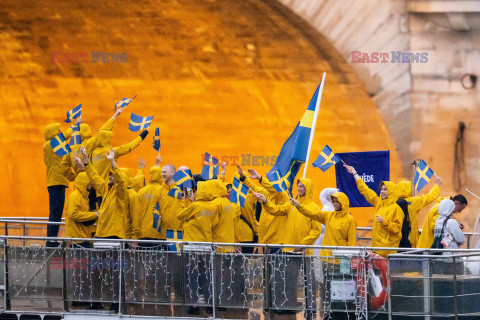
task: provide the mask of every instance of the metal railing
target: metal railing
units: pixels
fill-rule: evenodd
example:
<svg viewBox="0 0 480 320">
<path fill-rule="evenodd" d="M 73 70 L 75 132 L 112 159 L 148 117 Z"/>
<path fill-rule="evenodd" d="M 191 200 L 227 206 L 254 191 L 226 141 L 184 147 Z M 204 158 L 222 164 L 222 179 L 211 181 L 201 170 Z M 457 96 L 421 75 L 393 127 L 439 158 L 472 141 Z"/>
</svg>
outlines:
<svg viewBox="0 0 480 320">
<path fill-rule="evenodd" d="M 480 249 L 439 251 L 450 255 L 435 255 L 436 250 L 402 249 L 384 259 L 370 251 L 382 252 L 393 248 L 307 246 L 177 242 L 169 241 L 102 239 L 58 239 L 62 246 L 55 248 L 43 247 L 47 237 L 2 236 L 0 241 L 0 290 L 3 294 L 0 310 L 6 313 L 69 314 L 115 314 L 120 316 L 181 317 L 239 319 L 250 313 L 265 314 L 265 318 L 271 319 L 283 314 L 302 312 L 307 319 L 339 313 L 349 313 L 357 319 L 369 319 L 380 313 L 390 319 L 399 315 L 407 315 L 412 318 L 480 316 L 480 305 L 475 303 L 480 295 Z M 320 257 L 310 256 L 309 251 L 322 248 Z M 109 306 L 116 310 L 86 310 Z"/>
<path fill-rule="evenodd" d="M 0 225 L 4 224 L 2 229 L 0 226 L 0 230 L 3 230 L 3 235 L 30 236 L 42 236 L 46 234 L 47 225 L 60 225 L 60 235 L 64 230 L 64 224 L 65 226 L 64 218 L 62 218 L 62 222 L 49 222 L 47 217 L 0 217 Z M 372 227 L 357 227 L 358 241 L 366 241 L 366 245 L 371 239 L 370 234 L 372 230 Z M 465 237 L 466 239 L 463 247 L 467 249 L 472 248 L 475 244 L 471 243 L 474 236 L 480 236 L 480 234 L 471 232 L 464 232 Z"/>
</svg>

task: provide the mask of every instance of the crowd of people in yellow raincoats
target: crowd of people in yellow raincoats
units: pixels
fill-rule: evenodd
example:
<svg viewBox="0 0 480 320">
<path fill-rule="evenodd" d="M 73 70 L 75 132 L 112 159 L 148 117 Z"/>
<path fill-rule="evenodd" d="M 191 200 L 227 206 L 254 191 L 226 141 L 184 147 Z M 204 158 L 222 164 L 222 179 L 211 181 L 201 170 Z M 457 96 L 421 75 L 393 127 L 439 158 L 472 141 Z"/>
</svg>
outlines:
<svg viewBox="0 0 480 320">
<path fill-rule="evenodd" d="M 228 253 L 240 250 L 245 253 L 252 253 L 254 248 L 251 243 L 268 244 L 269 253 L 290 256 L 304 251 L 298 247 L 288 247 L 288 245 L 314 245 L 324 225 L 323 245 L 353 247 L 357 244 L 357 225 L 349 209 L 349 200 L 346 194 L 341 192 L 333 193 L 330 198 L 334 211 L 322 211 L 313 198 L 315 183 L 309 179 L 297 179 L 296 184 L 296 198 L 287 191 L 277 192 L 268 179 L 250 168 L 247 175 L 239 166 L 235 176 L 249 188 L 244 207 L 229 201 L 232 185 L 225 183 L 226 164 L 222 164 L 223 171 L 216 179 L 205 181 L 197 177 L 196 192 L 189 195 L 183 194 L 180 198 L 169 196 L 169 192 L 176 186 L 172 177 L 177 170 L 173 164 L 162 165 L 159 153 L 156 159 L 156 164 L 150 168 L 148 184 L 145 180 L 145 161 L 140 158 L 138 171 L 133 176 L 128 168 L 119 168 L 116 161 L 139 146 L 148 134 L 146 130 L 132 141 L 117 147 L 111 147 L 112 130 L 117 117 L 121 114 L 123 109 L 119 109 L 100 129 L 96 135 L 92 135 L 90 127 L 79 118 L 75 124 L 80 123 L 81 145 L 72 146 L 72 152 L 61 158 L 53 152 L 49 142 L 60 132 L 60 123 L 50 124 L 45 128 L 44 159 L 47 170 L 47 186 L 49 193 L 51 221 L 59 221 L 64 213 L 66 236 L 70 238 L 107 238 L 153 240 L 165 240 L 169 232 L 175 234 L 181 232 L 184 241 L 231 243 L 245 244 L 239 248 L 222 246 L 218 249 Z M 435 221 L 438 216 L 438 204 L 432 207 L 420 234 L 417 219 L 420 209 L 439 199 L 441 179 L 437 177 L 434 185 L 424 196 L 411 196 L 412 182 L 402 181 L 397 184 L 388 180 L 381 183 L 379 195 L 368 187 L 352 166 L 345 165 L 359 191 L 375 209 L 371 247 L 386 248 L 375 252 L 384 257 L 396 251 L 402 238 L 402 228 L 406 212 L 397 204 L 398 199 L 404 199 L 408 206 L 407 214 L 410 226 L 408 237 L 411 247 L 430 248 L 434 240 Z M 149 242 L 141 241 L 137 247 L 162 250 L 174 250 L 155 241 Z M 458 195 L 452 198 L 455 204 L 454 212 L 461 212 L 467 204 L 465 197 Z M 46 246 L 58 245 L 54 239 L 58 233 L 58 226 L 49 227 L 47 236 L 52 238 Z M 75 246 L 89 247 L 93 244 L 89 241 L 76 240 Z M 287 295 L 289 300 L 295 300 L 295 284 L 286 284 L 293 289 Z M 65 206 L 65 190 L 73 181 L 73 191 L 67 197 Z M 292 262 L 290 272 L 298 273 L 299 265 Z M 321 257 L 331 256 L 331 250 L 321 250 Z M 69 127 L 64 133 L 66 140 L 73 132 Z M 138 245 L 132 241 L 131 245 L 134 249 Z M 312 255 L 311 250 L 307 250 L 306 255 Z"/>
</svg>

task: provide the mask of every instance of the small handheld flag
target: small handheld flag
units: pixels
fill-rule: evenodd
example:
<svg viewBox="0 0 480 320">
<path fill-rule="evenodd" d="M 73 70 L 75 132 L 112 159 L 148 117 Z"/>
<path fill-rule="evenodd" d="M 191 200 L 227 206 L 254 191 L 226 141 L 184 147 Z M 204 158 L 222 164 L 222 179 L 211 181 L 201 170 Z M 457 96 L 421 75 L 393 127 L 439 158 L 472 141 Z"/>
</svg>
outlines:
<svg viewBox="0 0 480 320">
<path fill-rule="evenodd" d="M 77 118 L 82 115 L 82 104 L 80 104 L 74 108 L 66 113 L 67 117 L 67 119 L 63 122 L 70 123 Z"/>
<path fill-rule="evenodd" d="M 205 153 L 204 162 L 201 175 L 205 180 L 209 180 L 215 178 L 213 177 L 219 174 L 219 169 L 218 160 L 212 156 L 208 153 Z"/>
<path fill-rule="evenodd" d="M 153 222 L 152 227 L 158 231 L 159 232 L 161 232 L 161 218 L 159 210 L 159 204 L 157 200 L 153 213 Z"/>
<path fill-rule="evenodd" d="M 182 170 L 175 172 L 175 173 L 172 178 L 175 182 L 175 183 L 180 190 L 184 190 L 186 188 L 192 188 L 193 184 L 191 175 L 190 170 L 186 171 Z"/>
<path fill-rule="evenodd" d="M 278 192 L 282 192 L 287 190 L 288 189 L 284 179 L 282 175 L 276 170 L 275 171 L 267 173 L 267 178 L 270 182 L 275 190 Z"/>
<path fill-rule="evenodd" d="M 319 156 L 317 158 L 313 163 L 313 167 L 317 167 L 321 169 L 323 172 L 327 171 L 330 167 L 342 160 L 332 151 L 332 150 L 327 144 L 323 149 Z"/>
<path fill-rule="evenodd" d="M 134 132 L 142 130 L 148 129 L 153 119 L 153 116 L 143 117 L 137 115 L 133 113 L 132 112 L 129 125 L 129 129 Z"/>
<path fill-rule="evenodd" d="M 76 145 L 80 145 L 81 143 L 80 128 L 80 124 L 76 124 L 78 125 L 72 127 L 73 131 L 73 133 L 72 133 L 69 145 L 72 146 Z"/>
<path fill-rule="evenodd" d="M 418 164 L 415 174 L 414 181 L 415 188 L 417 192 L 418 192 L 426 186 L 434 174 L 433 170 L 428 166 L 424 160 L 420 160 L 422 161 Z"/>
<path fill-rule="evenodd" d="M 53 138 L 50 142 L 50 144 L 55 154 L 61 157 L 71 152 L 70 146 L 68 144 L 65 140 L 65 138 L 62 132 L 61 131 L 58 135 Z"/>
<path fill-rule="evenodd" d="M 152 145 L 154 149 L 158 152 L 160 151 L 160 146 L 161 148 L 160 141 L 160 131 L 158 127 L 155 129 L 155 133 L 153 137 L 153 141 Z"/>
<path fill-rule="evenodd" d="M 178 199 L 181 199 L 182 197 L 182 190 L 179 188 L 177 187 L 173 187 L 175 188 L 170 189 L 168 193 L 168 196 Z"/>
<path fill-rule="evenodd" d="M 133 101 L 137 95 L 135 95 L 132 99 L 124 98 L 119 101 L 115 104 L 115 112 L 116 112 L 118 108 L 123 108 L 125 107 Z"/>
<path fill-rule="evenodd" d="M 179 241 L 183 240 L 183 234 L 182 230 L 175 230 L 167 229 L 166 234 L 166 240 L 174 241 Z M 179 252 L 180 250 L 180 245 L 178 242 L 176 243 L 172 243 L 168 244 L 169 251 L 175 252 Z"/>
<path fill-rule="evenodd" d="M 240 205 L 243 209 L 245 203 L 245 199 L 246 199 L 249 188 L 245 185 L 238 179 L 234 178 L 232 186 L 232 189 L 230 197 L 230 202 L 240 204 Z"/>
</svg>

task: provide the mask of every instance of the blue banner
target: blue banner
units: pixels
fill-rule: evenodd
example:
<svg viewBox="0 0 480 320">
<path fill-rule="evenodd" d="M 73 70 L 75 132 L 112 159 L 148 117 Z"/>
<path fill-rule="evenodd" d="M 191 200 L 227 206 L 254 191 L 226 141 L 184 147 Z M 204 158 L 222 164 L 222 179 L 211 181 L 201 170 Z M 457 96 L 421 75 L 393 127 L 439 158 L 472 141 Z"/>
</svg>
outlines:
<svg viewBox="0 0 480 320">
<path fill-rule="evenodd" d="M 390 158 L 389 151 L 374 151 L 370 152 L 336 153 L 346 164 L 354 167 L 367 186 L 378 194 L 379 194 L 380 182 L 390 180 Z M 355 180 L 351 174 L 347 172 L 341 161 L 335 165 L 336 175 L 336 183 L 339 190 L 347 195 L 350 201 L 350 207 L 371 207 L 362 194 L 358 191 Z"/>
</svg>

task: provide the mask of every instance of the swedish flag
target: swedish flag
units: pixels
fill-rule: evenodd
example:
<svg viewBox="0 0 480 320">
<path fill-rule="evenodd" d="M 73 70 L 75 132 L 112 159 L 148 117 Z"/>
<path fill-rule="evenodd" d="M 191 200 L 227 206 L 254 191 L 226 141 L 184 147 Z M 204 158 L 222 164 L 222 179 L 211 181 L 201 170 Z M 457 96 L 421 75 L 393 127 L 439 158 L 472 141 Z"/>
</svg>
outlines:
<svg viewBox="0 0 480 320">
<path fill-rule="evenodd" d="M 208 153 L 205 153 L 204 162 L 201 175 L 205 180 L 209 180 L 214 178 L 215 176 L 219 174 L 219 169 L 218 160 L 212 156 Z"/>
<path fill-rule="evenodd" d="M 271 173 L 269 178 L 267 173 L 267 177 L 274 188 L 277 192 L 282 192 L 287 190 L 288 188 L 282 175 L 277 172 L 279 171 L 276 171 L 272 173 Z"/>
<path fill-rule="evenodd" d="M 168 193 L 168 196 L 178 199 L 181 199 L 182 197 L 182 190 L 179 188 L 177 187 L 173 187 L 175 188 L 170 189 Z"/>
<path fill-rule="evenodd" d="M 306 160 L 308 148 L 313 122 L 315 111 L 318 104 L 320 96 L 319 92 L 321 85 L 319 85 L 316 90 L 302 118 L 295 128 L 293 132 L 283 145 L 275 164 L 267 174 L 268 181 L 278 181 L 277 173 L 286 181 L 290 184 L 289 189 L 291 190 L 295 178 L 301 166 Z"/>
<path fill-rule="evenodd" d="M 245 199 L 246 199 L 249 188 L 245 185 L 238 179 L 234 178 L 232 186 L 232 189 L 230 197 L 230 202 L 240 204 L 240 205 L 243 209 L 245 203 Z"/>
<path fill-rule="evenodd" d="M 133 101 L 137 95 L 135 95 L 132 99 L 124 98 L 119 101 L 115 104 L 115 112 L 116 112 L 118 108 L 123 108 L 125 107 Z"/>
<path fill-rule="evenodd" d="M 417 192 L 418 192 L 426 186 L 434 174 L 433 170 L 428 166 L 424 160 L 420 160 L 422 161 L 418 164 L 415 174 L 414 181 L 415 188 Z"/>
<path fill-rule="evenodd" d="M 160 131 L 158 127 L 155 130 L 155 135 L 154 133 L 153 141 L 152 145 L 154 149 L 158 152 L 159 152 L 160 148 Z"/>
<path fill-rule="evenodd" d="M 320 168 L 323 172 L 327 171 L 330 167 L 341 161 L 341 160 L 338 155 L 337 156 L 327 144 L 322 150 L 322 151 L 315 161 L 313 162 L 312 166 Z"/>
<path fill-rule="evenodd" d="M 153 213 L 153 222 L 152 227 L 158 231 L 160 234 L 161 230 L 161 218 L 159 210 L 159 204 L 157 200 Z"/>
<path fill-rule="evenodd" d="M 132 112 L 129 125 L 129 129 L 134 132 L 142 130 L 149 128 L 150 125 L 152 120 L 153 120 L 153 116 L 143 117 L 137 115 L 133 113 Z"/>
<path fill-rule="evenodd" d="M 74 108 L 66 113 L 67 117 L 67 119 L 63 122 L 70 123 L 82 114 L 82 104 L 80 104 Z"/>
<path fill-rule="evenodd" d="M 166 240 L 176 241 L 180 241 L 183 240 L 183 234 L 182 230 L 175 230 L 167 229 L 166 232 Z M 176 252 L 180 252 L 180 243 L 176 242 L 178 243 L 172 243 L 168 244 L 169 251 Z"/>
<path fill-rule="evenodd" d="M 192 178 L 190 170 L 188 171 L 181 170 L 176 172 L 175 173 L 172 178 L 175 182 L 176 186 L 181 190 L 183 190 L 186 188 L 192 188 L 193 186 Z"/>
<path fill-rule="evenodd" d="M 51 138 L 50 144 L 55 154 L 61 157 L 71 152 L 71 150 L 69 144 L 65 141 L 65 137 L 61 131 L 59 134 L 52 139 Z"/>
<path fill-rule="evenodd" d="M 76 145 L 80 145 L 81 143 L 80 128 L 80 124 L 76 124 L 78 125 L 72 127 L 73 131 L 69 145 L 72 146 Z"/>
</svg>

